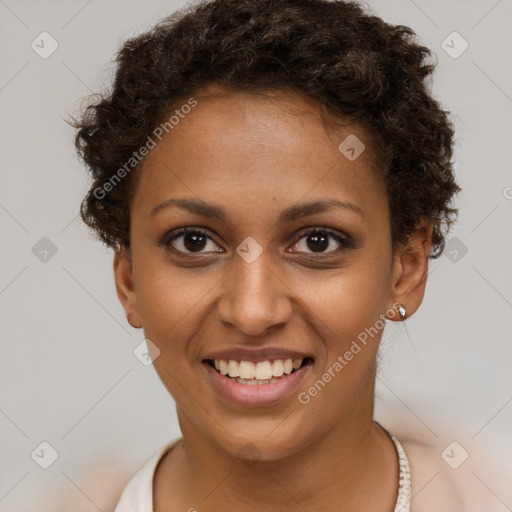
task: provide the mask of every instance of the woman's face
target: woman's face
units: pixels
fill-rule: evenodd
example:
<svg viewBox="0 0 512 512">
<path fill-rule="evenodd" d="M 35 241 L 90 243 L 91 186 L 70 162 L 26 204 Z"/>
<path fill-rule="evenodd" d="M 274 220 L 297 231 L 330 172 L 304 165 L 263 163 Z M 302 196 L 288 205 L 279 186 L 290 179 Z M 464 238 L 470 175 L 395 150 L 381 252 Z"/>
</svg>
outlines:
<svg viewBox="0 0 512 512">
<path fill-rule="evenodd" d="M 275 460 L 299 451 L 335 428 L 372 418 L 375 360 L 385 312 L 393 305 L 394 260 L 391 248 L 390 223 L 387 199 L 373 163 L 370 145 L 363 131 L 353 126 L 327 132 L 312 102 L 292 93 L 278 92 L 270 100 L 240 92 L 207 98 L 196 95 L 197 104 L 145 158 L 131 207 L 131 271 L 126 259 L 115 256 L 117 290 L 133 325 L 143 325 L 145 336 L 160 349 L 153 366 L 176 402 L 182 432 L 194 431 L 233 455 L 257 451 L 257 458 Z M 233 359 L 250 372 L 259 361 L 259 377 L 282 371 L 274 360 L 305 359 L 306 363 L 300 370 L 267 385 L 244 385 L 216 371 L 206 359 Z M 350 135 L 355 135 L 367 148 L 355 159 L 362 146 L 337 147 Z M 183 227 L 199 229 L 205 233 L 179 234 Z M 320 201 L 324 206 L 307 208 L 300 214 L 300 206 Z M 188 201 L 189 208 L 169 201 Z"/>
</svg>

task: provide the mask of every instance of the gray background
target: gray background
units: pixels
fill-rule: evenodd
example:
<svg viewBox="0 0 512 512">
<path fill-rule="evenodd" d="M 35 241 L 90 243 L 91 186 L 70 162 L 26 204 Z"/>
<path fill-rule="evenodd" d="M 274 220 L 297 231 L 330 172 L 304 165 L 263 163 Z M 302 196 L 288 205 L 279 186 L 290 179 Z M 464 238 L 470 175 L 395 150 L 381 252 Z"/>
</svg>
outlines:
<svg viewBox="0 0 512 512">
<path fill-rule="evenodd" d="M 123 40 L 148 28 L 154 21 L 185 4 L 178 1 L 44 1 L 0 0 L 0 153 L 1 157 L 0 190 L 0 314 L 1 336 L 0 385 L 0 508 L 12 511 L 59 510 L 54 497 L 65 493 L 78 511 L 108 510 L 108 501 L 92 475 L 104 474 L 103 484 L 117 490 L 161 445 L 180 435 L 173 402 L 151 366 L 145 367 L 132 353 L 145 336 L 128 325 L 114 290 L 111 253 L 91 237 L 77 216 L 79 202 L 87 187 L 87 175 L 73 152 L 73 130 L 62 121 L 77 110 L 84 95 L 105 89 L 113 73 L 107 65 Z M 512 510 L 512 498 L 478 474 L 477 443 L 506 470 L 511 471 L 512 384 L 511 380 L 512 256 L 512 153 L 511 0 L 450 1 L 372 0 L 368 5 L 389 22 L 410 25 L 439 58 L 432 92 L 454 116 L 457 131 L 456 176 L 464 190 L 458 197 L 460 216 L 445 255 L 432 262 L 426 296 L 420 311 L 404 323 L 386 330 L 377 391 L 377 416 L 392 430 L 408 424 L 435 439 L 442 449 L 455 439 L 469 453 L 476 486 L 485 486 L 489 495 L 489 510 Z M 45 440 L 58 452 L 58 459 L 47 469 L 42 469 L 30 455 Z M 48 31 L 60 47 L 44 60 L 30 46 L 42 31 Z M 455 59 L 448 55 L 440 44 L 455 30 L 470 44 L 467 50 Z M 45 255 L 45 236 L 58 250 Z M 453 42 L 454 51 L 461 49 L 460 41 Z M 42 450 L 40 461 L 50 452 Z"/>
</svg>

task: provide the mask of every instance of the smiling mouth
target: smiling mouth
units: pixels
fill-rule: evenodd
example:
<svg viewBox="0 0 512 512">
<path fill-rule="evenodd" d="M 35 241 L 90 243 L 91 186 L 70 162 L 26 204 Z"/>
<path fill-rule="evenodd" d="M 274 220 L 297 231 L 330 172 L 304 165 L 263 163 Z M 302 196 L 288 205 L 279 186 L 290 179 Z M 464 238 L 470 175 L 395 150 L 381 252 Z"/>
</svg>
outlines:
<svg viewBox="0 0 512 512">
<path fill-rule="evenodd" d="M 298 371 L 299 369 L 313 364 L 313 360 L 310 356 L 303 359 L 286 359 L 268 360 L 255 363 L 250 361 L 240 360 L 220 360 L 206 359 L 202 362 L 212 367 L 221 375 L 241 384 L 250 385 L 261 385 L 276 382 Z"/>
</svg>

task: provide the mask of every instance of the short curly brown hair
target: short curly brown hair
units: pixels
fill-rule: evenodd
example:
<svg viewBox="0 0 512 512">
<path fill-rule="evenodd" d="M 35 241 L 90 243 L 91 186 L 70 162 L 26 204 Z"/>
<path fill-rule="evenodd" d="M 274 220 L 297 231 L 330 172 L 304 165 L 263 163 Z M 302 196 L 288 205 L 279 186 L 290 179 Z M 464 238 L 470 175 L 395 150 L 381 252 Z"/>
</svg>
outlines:
<svg viewBox="0 0 512 512">
<path fill-rule="evenodd" d="M 407 237 L 421 221 L 429 221 L 433 227 L 431 258 L 439 257 L 443 249 L 447 232 L 458 212 L 451 203 L 460 187 L 455 183 L 452 162 L 454 129 L 448 115 L 428 91 L 426 81 L 436 65 L 426 60 L 433 55 L 428 48 L 417 44 L 416 35 L 409 27 L 389 24 L 353 1 L 307 0 L 212 0 L 190 5 L 163 19 L 148 31 L 126 41 L 116 56 L 116 71 L 112 91 L 84 108 L 79 121 L 70 122 L 77 130 L 75 143 L 78 153 L 91 172 L 93 182 L 81 206 L 82 219 L 108 247 L 130 246 L 129 205 L 134 191 L 135 171 L 112 185 L 112 178 L 145 142 L 153 131 L 182 100 L 210 84 L 253 93 L 292 88 L 311 98 L 331 116 L 359 124 L 368 134 L 381 168 L 389 202 L 393 248 L 407 243 Z"/>
</svg>

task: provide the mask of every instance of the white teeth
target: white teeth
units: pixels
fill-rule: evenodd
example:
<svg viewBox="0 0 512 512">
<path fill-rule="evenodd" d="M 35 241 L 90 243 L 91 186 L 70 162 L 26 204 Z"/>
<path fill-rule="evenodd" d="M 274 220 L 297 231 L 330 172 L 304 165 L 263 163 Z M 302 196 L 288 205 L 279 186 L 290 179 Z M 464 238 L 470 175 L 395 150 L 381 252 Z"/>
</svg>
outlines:
<svg viewBox="0 0 512 512">
<path fill-rule="evenodd" d="M 215 368 L 223 375 L 228 375 L 238 381 L 248 381 L 255 380 L 263 382 L 272 382 L 278 379 L 273 379 L 273 377 L 280 377 L 286 374 L 290 374 L 293 370 L 297 370 L 302 366 L 303 359 L 299 359 L 275 360 L 272 362 L 268 360 L 256 363 L 249 361 L 224 360 L 214 360 Z"/>
<path fill-rule="evenodd" d="M 220 360 L 219 363 L 220 367 L 219 370 L 222 375 L 226 375 L 228 372 L 228 365 L 226 361 L 222 360 Z"/>
<path fill-rule="evenodd" d="M 228 373 L 230 377 L 237 377 L 240 375 L 239 372 L 239 365 L 237 361 L 231 360 L 230 360 L 228 364 Z"/>
<path fill-rule="evenodd" d="M 283 361 L 281 360 L 277 360 L 273 362 L 272 369 L 273 376 L 282 376 L 284 373 L 284 368 Z"/>
<path fill-rule="evenodd" d="M 239 365 L 239 374 L 240 378 L 245 379 L 254 379 L 254 378 L 256 374 L 256 366 L 254 363 L 247 361 L 241 361 Z"/>
<path fill-rule="evenodd" d="M 274 382 L 276 382 L 280 379 L 276 378 L 272 378 L 268 380 L 258 380 L 254 379 L 250 380 L 240 379 L 242 378 L 236 378 L 235 381 L 242 384 L 249 385 L 261 385 L 268 384 Z"/>
<path fill-rule="evenodd" d="M 258 363 L 256 366 L 256 371 L 255 378 L 258 380 L 267 380 L 272 378 L 272 366 L 270 362 L 268 361 L 263 361 L 265 362 Z"/>
</svg>

